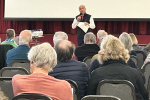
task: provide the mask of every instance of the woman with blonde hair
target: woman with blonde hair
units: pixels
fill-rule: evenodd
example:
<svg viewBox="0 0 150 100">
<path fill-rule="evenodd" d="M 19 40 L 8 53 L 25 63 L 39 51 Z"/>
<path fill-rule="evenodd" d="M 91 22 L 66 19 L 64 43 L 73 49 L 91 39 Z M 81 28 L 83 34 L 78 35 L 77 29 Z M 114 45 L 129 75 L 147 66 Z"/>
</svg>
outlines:
<svg viewBox="0 0 150 100">
<path fill-rule="evenodd" d="M 121 42 L 119 39 L 111 35 L 108 35 L 105 40 L 103 40 L 101 45 L 101 49 L 98 54 L 99 54 L 98 57 L 99 62 L 102 63 L 102 67 L 97 68 L 95 71 L 93 71 L 89 80 L 89 82 L 87 90 L 87 95 L 95 95 L 96 93 L 97 87 L 99 82 L 106 79 L 110 80 L 114 79 L 115 80 L 127 80 L 131 82 L 134 86 L 135 88 L 136 96 L 137 100 L 147 100 L 149 99 L 147 90 L 145 89 L 143 81 L 139 72 L 137 69 L 129 67 L 127 64 L 127 62 L 130 56 L 129 57 L 129 52 Z"/>
<path fill-rule="evenodd" d="M 148 51 L 145 50 L 144 47 L 142 47 L 138 45 L 138 41 L 136 37 L 133 33 L 129 33 L 129 35 L 133 43 L 133 45 L 132 46 L 135 51 L 142 51 L 146 54 L 144 55 L 147 55 Z"/>
</svg>

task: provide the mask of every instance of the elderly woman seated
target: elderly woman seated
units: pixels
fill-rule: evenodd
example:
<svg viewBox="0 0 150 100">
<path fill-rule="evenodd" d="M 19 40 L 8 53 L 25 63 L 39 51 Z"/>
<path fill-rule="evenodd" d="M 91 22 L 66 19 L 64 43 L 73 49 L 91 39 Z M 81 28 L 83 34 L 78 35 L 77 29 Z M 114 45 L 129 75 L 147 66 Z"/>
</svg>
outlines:
<svg viewBox="0 0 150 100">
<path fill-rule="evenodd" d="M 22 93 L 31 93 L 44 94 L 50 97 L 54 100 L 73 100 L 72 92 L 71 89 L 70 84 L 63 80 L 60 80 L 48 75 L 48 72 L 51 71 L 56 64 L 57 62 L 57 56 L 55 51 L 51 45 L 47 43 L 43 43 L 43 44 L 38 45 L 31 48 L 28 54 L 28 58 L 30 61 L 30 69 L 31 75 L 15 75 L 12 80 L 12 83 L 14 95 L 16 95 Z"/>
<path fill-rule="evenodd" d="M 123 80 L 127 80 L 131 82 L 134 86 L 135 88 L 136 96 L 137 100 L 148 100 L 148 93 L 144 86 L 144 84 L 140 74 L 138 70 L 134 68 L 129 67 L 127 64 L 127 62 L 130 56 L 129 57 L 129 52 L 124 46 L 119 39 L 113 36 L 110 35 L 106 37 L 105 40 L 103 40 L 101 45 L 101 49 L 98 54 L 99 54 L 98 57 L 99 62 L 102 63 L 102 67 L 97 68 L 95 71 L 93 71 L 89 80 L 89 82 L 87 90 L 87 95 L 95 95 L 96 93 L 97 87 L 99 82 L 106 79 L 112 80 L 111 79 Z"/>
</svg>

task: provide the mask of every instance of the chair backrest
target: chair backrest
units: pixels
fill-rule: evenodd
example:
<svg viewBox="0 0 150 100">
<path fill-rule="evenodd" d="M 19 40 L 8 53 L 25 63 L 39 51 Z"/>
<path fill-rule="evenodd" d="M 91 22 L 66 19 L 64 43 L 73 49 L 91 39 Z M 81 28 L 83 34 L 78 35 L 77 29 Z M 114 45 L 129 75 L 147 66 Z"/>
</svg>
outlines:
<svg viewBox="0 0 150 100">
<path fill-rule="evenodd" d="M 77 83 L 75 81 L 68 79 L 65 80 L 68 81 L 70 83 L 72 90 L 73 96 L 73 100 L 80 100 L 79 91 Z"/>
<path fill-rule="evenodd" d="M 0 69 L 2 69 L 2 68 L 7 66 L 6 59 L 6 55 L 7 51 L 14 48 L 12 45 L 6 44 L 7 45 L 1 44 L 0 47 Z"/>
<path fill-rule="evenodd" d="M 86 95 L 88 96 L 84 96 L 81 100 L 122 100 L 119 98 L 114 96 L 102 95 Z"/>
<path fill-rule="evenodd" d="M 51 98 L 46 95 L 42 94 L 28 93 L 23 93 L 18 95 L 17 95 L 11 100 L 52 100 L 52 98 Z"/>
<path fill-rule="evenodd" d="M 145 83 L 144 85 L 147 90 L 148 80 L 148 79 L 150 75 L 150 62 L 146 63 L 142 68 L 142 70 L 141 70 L 145 77 L 146 82 Z"/>
<path fill-rule="evenodd" d="M 138 59 L 137 66 L 141 71 L 141 68 L 145 60 L 146 56 L 143 51 L 136 51 L 137 59 Z"/>
<path fill-rule="evenodd" d="M 22 67 L 28 70 L 29 74 L 30 72 L 30 61 L 28 60 L 13 60 L 15 61 L 11 62 L 10 67 Z"/>
<path fill-rule="evenodd" d="M 87 64 L 87 66 L 90 66 L 91 61 L 92 57 L 90 56 L 88 56 L 84 58 L 83 61 L 83 62 Z"/>
<path fill-rule="evenodd" d="M 0 72 L 0 77 L 12 77 L 17 74 L 26 75 L 30 74 L 29 73 L 25 68 L 21 67 L 5 67 L 1 69 Z"/>
<path fill-rule="evenodd" d="M 5 96 L 9 98 L 9 100 L 12 100 L 13 96 L 14 97 L 12 85 L 12 78 L 8 77 L 0 77 L 0 85 L 1 91 L 3 91 Z"/>
<path fill-rule="evenodd" d="M 121 99 L 122 100 L 136 100 L 135 91 L 135 89 L 132 83 L 126 80 L 104 80 L 100 82 L 99 83 L 97 89 L 97 94 L 100 95 L 98 94 L 103 95 L 110 95 L 115 96 Z"/>
<path fill-rule="evenodd" d="M 130 56 L 130 57 L 137 67 L 138 65 L 137 66 L 138 61 L 137 57 L 133 55 Z"/>
<path fill-rule="evenodd" d="M 92 58 L 90 63 L 92 63 L 96 58 L 97 60 L 98 54 L 95 54 Z"/>
<path fill-rule="evenodd" d="M 150 75 L 148 81 L 147 90 L 150 98 Z"/>
</svg>

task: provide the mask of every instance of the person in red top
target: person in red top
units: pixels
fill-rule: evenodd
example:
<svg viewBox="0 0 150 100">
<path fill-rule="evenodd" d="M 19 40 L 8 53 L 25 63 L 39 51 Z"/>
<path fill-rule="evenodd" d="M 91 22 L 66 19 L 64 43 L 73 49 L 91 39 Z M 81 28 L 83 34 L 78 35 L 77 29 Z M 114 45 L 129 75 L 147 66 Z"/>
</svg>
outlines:
<svg viewBox="0 0 150 100">
<path fill-rule="evenodd" d="M 43 43 L 43 44 L 38 45 L 31 48 L 28 54 L 28 58 L 30 61 L 30 69 L 31 75 L 16 75 L 12 78 L 12 82 L 13 90 L 15 96 L 21 93 L 31 93 L 44 94 L 50 97 L 54 100 L 73 100 L 73 97 L 70 85 L 67 81 L 63 80 L 60 80 L 48 75 L 48 71 L 49 72 L 53 69 L 57 62 L 57 56 L 55 51 L 51 45 L 47 43 Z"/>
</svg>

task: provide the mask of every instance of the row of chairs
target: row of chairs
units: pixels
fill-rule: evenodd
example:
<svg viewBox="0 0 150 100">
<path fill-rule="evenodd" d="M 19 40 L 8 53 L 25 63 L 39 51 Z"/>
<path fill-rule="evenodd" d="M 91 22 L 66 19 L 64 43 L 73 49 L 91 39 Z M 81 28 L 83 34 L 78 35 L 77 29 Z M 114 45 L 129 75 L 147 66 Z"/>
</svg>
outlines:
<svg viewBox="0 0 150 100">
<path fill-rule="evenodd" d="M 100 82 L 97 88 L 97 95 L 103 95 L 114 96 L 120 98 L 122 100 L 136 100 L 134 87 L 131 82 L 124 80 L 120 81 L 122 80 L 104 80 Z M 18 99 L 12 99 L 14 98 L 12 86 L 12 81 L 11 83 L 12 78 L 8 77 L 0 77 L 0 83 L 1 89 L 7 97 L 11 100 L 16 100 Z M 80 100 L 78 86 L 75 81 L 69 80 L 65 80 L 69 82 L 73 91 L 73 100 Z M 87 98 L 94 98 L 94 97 L 98 98 L 98 96 L 90 97 L 92 96 L 88 96 L 86 97 L 85 97 L 81 100 L 93 100 L 91 99 L 84 99 Z M 115 100 L 117 99 L 112 99 Z"/>
</svg>

